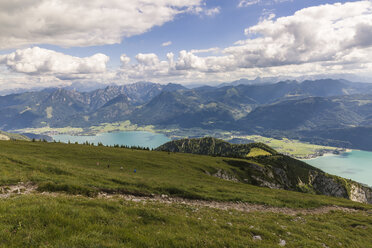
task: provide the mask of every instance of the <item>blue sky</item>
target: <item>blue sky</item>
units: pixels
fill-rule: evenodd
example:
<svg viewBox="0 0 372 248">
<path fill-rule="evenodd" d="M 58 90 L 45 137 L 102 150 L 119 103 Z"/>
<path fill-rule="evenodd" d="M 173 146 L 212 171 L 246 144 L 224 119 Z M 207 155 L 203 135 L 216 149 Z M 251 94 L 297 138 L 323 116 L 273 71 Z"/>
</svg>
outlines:
<svg viewBox="0 0 372 248">
<path fill-rule="evenodd" d="M 371 78 L 371 64 L 363 58 L 370 56 L 372 41 L 370 31 L 372 24 L 372 1 L 238 0 L 181 0 L 177 1 L 165 0 L 159 2 L 147 0 L 132 0 L 122 3 L 112 0 L 103 1 L 94 0 L 89 4 L 82 2 L 78 4 L 72 0 L 61 1 L 53 0 L 36 0 L 27 4 L 17 2 L 0 3 L 0 13 L 3 17 L 0 29 L 0 88 L 68 85 L 75 82 L 84 83 L 122 84 L 143 80 L 165 83 L 170 81 L 183 83 L 232 81 L 240 78 L 271 77 L 304 77 L 309 76 L 328 77 L 337 77 L 357 75 L 367 79 Z M 199 51 L 208 48 L 209 52 Z M 171 45 L 163 46 L 167 41 Z"/>
<path fill-rule="evenodd" d="M 261 17 L 269 12 L 274 13 L 277 17 L 293 15 L 297 10 L 312 6 L 316 6 L 325 2 L 329 3 L 346 2 L 346 1 L 295 0 L 293 1 L 265 1 L 245 7 L 238 8 L 239 0 L 209 0 L 205 1 L 207 9 L 218 7 L 220 8 L 220 13 L 213 16 L 198 15 L 192 14 L 184 14 L 175 17 L 173 21 L 168 22 L 161 26 L 156 26 L 146 33 L 123 39 L 120 44 L 96 46 L 90 47 L 77 47 L 63 48 L 58 46 L 48 45 L 39 45 L 41 47 L 58 51 L 75 56 L 83 57 L 90 56 L 96 53 L 103 53 L 107 55 L 111 58 L 109 64 L 114 67 L 120 64 L 120 56 L 123 52 L 132 58 L 139 53 L 157 53 L 163 60 L 168 52 L 172 52 L 176 53 L 181 50 L 202 49 L 207 49 L 211 47 L 228 47 L 236 41 L 245 38 L 244 29 L 258 23 Z M 161 44 L 168 41 L 172 42 L 171 46 L 163 47 Z"/>
</svg>

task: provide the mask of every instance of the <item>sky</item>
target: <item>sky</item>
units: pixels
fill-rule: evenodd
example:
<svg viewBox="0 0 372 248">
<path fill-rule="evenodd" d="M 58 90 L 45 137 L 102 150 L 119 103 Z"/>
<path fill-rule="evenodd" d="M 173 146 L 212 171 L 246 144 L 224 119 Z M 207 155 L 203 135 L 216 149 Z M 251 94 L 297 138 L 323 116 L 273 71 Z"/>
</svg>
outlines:
<svg viewBox="0 0 372 248">
<path fill-rule="evenodd" d="M 199 83 L 218 84 L 222 82 L 229 82 L 242 78 L 253 79 L 257 77 L 304 78 L 309 77 L 341 77 L 369 81 L 372 77 L 372 1 L 269 0 L 93 0 L 88 1 L 60 0 L 16 0 L 10 1 L 0 0 L 0 90 L 40 87 L 58 87 L 76 84 L 89 85 L 127 84 L 139 81 L 148 81 L 160 83 L 179 83 L 188 84 Z"/>
</svg>

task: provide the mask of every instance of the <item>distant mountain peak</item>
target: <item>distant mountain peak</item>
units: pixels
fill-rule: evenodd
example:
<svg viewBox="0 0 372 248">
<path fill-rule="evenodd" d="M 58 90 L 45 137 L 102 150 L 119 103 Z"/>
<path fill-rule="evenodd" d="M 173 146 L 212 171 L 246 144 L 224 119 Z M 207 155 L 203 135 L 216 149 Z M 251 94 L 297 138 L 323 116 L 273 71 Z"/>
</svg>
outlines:
<svg viewBox="0 0 372 248">
<path fill-rule="evenodd" d="M 123 103 L 128 104 L 129 102 L 129 100 L 127 96 L 123 94 L 121 94 L 119 95 L 106 103 L 102 108 L 106 108 L 105 107 L 119 103 Z"/>
</svg>

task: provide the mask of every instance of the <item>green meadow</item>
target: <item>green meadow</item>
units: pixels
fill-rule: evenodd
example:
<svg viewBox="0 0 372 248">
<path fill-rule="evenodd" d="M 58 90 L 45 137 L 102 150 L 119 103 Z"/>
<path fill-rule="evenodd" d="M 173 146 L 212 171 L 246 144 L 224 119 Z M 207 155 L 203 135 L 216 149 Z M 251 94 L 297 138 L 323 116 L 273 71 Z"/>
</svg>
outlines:
<svg viewBox="0 0 372 248">
<path fill-rule="evenodd" d="M 278 247 L 281 240 L 285 241 L 285 247 L 372 247 L 372 206 L 353 202 L 345 199 L 258 187 L 243 183 L 224 180 L 206 174 L 222 169 L 226 171 L 233 170 L 226 158 L 97 146 L 39 142 L 13 141 L 0 141 L 0 186 L 11 186 L 22 182 L 35 185 L 37 191 L 23 195 L 15 194 L 6 198 L 0 198 L 0 247 Z M 314 209 L 324 206 L 340 206 L 356 210 L 348 212 L 336 211 L 306 215 L 300 212 L 294 215 L 263 211 L 246 212 L 235 210 L 223 210 L 178 203 L 166 203 L 155 201 L 132 202 L 124 199 L 121 194 L 140 196 L 166 195 L 173 197 L 223 202 L 244 202 L 282 208 L 305 209 Z M 112 198 L 100 198 L 96 196 L 101 193 L 113 194 Z"/>
</svg>

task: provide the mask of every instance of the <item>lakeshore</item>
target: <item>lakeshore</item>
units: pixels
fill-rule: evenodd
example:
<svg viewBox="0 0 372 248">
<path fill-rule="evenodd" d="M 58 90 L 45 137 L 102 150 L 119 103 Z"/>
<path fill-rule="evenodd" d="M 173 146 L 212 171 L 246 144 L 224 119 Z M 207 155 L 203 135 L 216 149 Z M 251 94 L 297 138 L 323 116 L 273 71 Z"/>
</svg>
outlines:
<svg viewBox="0 0 372 248">
<path fill-rule="evenodd" d="M 184 138 L 196 138 L 209 136 L 225 140 L 226 141 L 237 144 L 241 144 L 255 142 L 260 142 L 272 147 L 282 154 L 288 155 L 298 159 L 311 159 L 327 155 L 328 154 L 341 154 L 347 151 L 347 149 L 335 147 L 318 145 L 308 143 L 297 140 L 288 139 L 286 138 L 278 139 L 256 135 L 247 134 L 236 131 L 229 131 L 216 129 L 214 130 L 207 130 L 200 128 L 180 128 L 176 126 L 165 127 L 149 125 L 147 126 L 140 126 L 129 121 L 123 121 L 125 122 L 107 123 L 103 123 L 99 125 L 84 128 L 74 127 L 53 128 L 48 126 L 39 128 L 32 128 L 13 130 L 14 132 L 21 133 L 32 133 L 54 137 L 62 137 L 59 135 L 66 135 L 64 140 L 67 142 L 69 140 L 68 136 L 72 136 L 69 141 L 77 140 L 79 143 L 91 140 L 97 140 L 97 137 L 103 137 L 108 133 L 135 132 L 144 132 L 164 135 L 167 139 L 172 140 Z M 57 141 L 64 139 L 58 138 L 53 138 Z M 139 144 L 131 143 L 133 145 L 137 145 Z M 113 145 L 110 141 L 108 144 Z"/>
<path fill-rule="evenodd" d="M 367 185 L 372 186 L 372 163 L 371 165 L 372 157 L 372 152 L 366 151 L 356 150 L 352 150 L 348 149 L 347 151 L 338 155 L 332 154 L 327 154 L 323 156 L 315 158 L 302 160 L 305 162 L 326 172 L 330 174 L 336 175 L 362 183 Z"/>
</svg>

